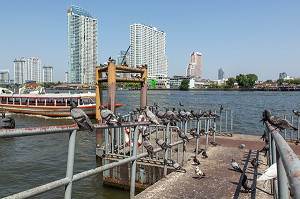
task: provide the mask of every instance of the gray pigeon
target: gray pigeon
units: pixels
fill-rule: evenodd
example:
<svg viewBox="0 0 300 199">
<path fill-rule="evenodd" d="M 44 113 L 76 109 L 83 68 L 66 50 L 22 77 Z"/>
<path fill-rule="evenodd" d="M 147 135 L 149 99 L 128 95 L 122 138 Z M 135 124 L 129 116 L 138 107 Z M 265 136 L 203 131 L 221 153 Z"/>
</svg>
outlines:
<svg viewBox="0 0 300 199">
<path fill-rule="evenodd" d="M 259 164 L 256 158 L 253 158 L 250 163 L 251 163 L 251 164 L 253 167 L 254 168 L 258 167 Z"/>
<path fill-rule="evenodd" d="M 243 173 L 242 169 L 240 168 L 238 164 L 235 160 L 235 159 L 232 158 L 231 163 L 232 168 L 236 171 L 242 173 Z"/>
<path fill-rule="evenodd" d="M 203 149 L 202 154 L 202 158 L 204 159 L 208 158 L 208 156 L 205 149 L 204 151 Z"/>
<path fill-rule="evenodd" d="M 144 146 L 147 151 L 150 158 L 153 158 L 153 153 L 154 153 L 152 144 L 151 143 L 147 138 L 144 138 L 143 146 Z"/>
<path fill-rule="evenodd" d="M 106 121 L 105 124 L 112 124 L 117 123 L 119 122 L 117 118 L 114 113 L 110 110 L 106 108 L 102 105 L 98 108 L 100 109 L 100 114 L 102 118 Z"/>
<path fill-rule="evenodd" d="M 157 120 L 155 115 L 150 111 L 148 106 L 146 106 L 145 109 L 145 113 L 148 118 L 149 118 L 150 122 L 155 123 L 153 124 L 159 125 L 159 122 Z"/>
<path fill-rule="evenodd" d="M 272 125 L 276 127 L 276 129 L 279 128 L 280 130 L 284 130 L 285 129 L 297 131 L 298 129 L 296 127 L 292 126 L 292 124 L 288 121 L 285 119 L 283 119 L 277 116 L 273 116 L 271 115 L 271 111 L 269 110 L 265 110 L 263 114 L 263 118 L 262 121 L 267 121 Z"/>
<path fill-rule="evenodd" d="M 196 155 L 193 157 L 193 162 L 198 165 L 200 165 L 201 164 L 199 159 L 198 159 Z"/>
<path fill-rule="evenodd" d="M 171 148 L 171 145 L 168 144 L 164 141 L 157 138 L 155 138 L 156 142 L 162 149 L 166 150 L 167 148 Z"/>
<path fill-rule="evenodd" d="M 182 168 L 179 164 L 180 163 L 178 163 L 174 160 L 172 160 L 172 166 L 174 167 L 176 171 L 183 172 L 184 172 L 185 174 L 186 170 Z"/>
<path fill-rule="evenodd" d="M 200 170 L 199 166 L 196 166 L 195 169 L 195 173 L 199 179 L 200 178 L 205 177 L 205 173 L 201 170 Z"/>
<path fill-rule="evenodd" d="M 252 189 L 250 185 L 249 186 L 249 182 L 246 175 L 244 175 L 242 181 L 242 186 L 245 190 L 247 192 L 252 191 Z"/>
<path fill-rule="evenodd" d="M 184 131 L 180 130 L 182 129 L 177 129 L 178 135 L 180 138 L 189 142 L 189 140 L 187 136 L 185 135 Z"/>
<path fill-rule="evenodd" d="M 189 130 L 189 132 L 194 138 L 200 136 L 198 135 L 197 134 L 197 128 L 193 128 Z"/>
<path fill-rule="evenodd" d="M 95 128 L 88 116 L 86 115 L 84 111 L 79 108 L 77 108 L 77 104 L 73 101 L 72 101 L 70 109 L 70 112 L 73 119 L 74 119 L 78 126 L 80 130 L 89 130 L 87 131 L 92 132 L 96 129 Z"/>
</svg>

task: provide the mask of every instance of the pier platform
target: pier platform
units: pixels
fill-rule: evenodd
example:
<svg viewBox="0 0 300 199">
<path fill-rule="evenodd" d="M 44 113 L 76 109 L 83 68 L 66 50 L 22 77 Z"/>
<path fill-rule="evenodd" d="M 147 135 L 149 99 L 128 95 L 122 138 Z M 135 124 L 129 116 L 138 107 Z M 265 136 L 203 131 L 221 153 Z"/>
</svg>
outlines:
<svg viewBox="0 0 300 199">
<path fill-rule="evenodd" d="M 255 152 L 262 149 L 266 143 L 258 136 L 253 136 L 238 134 L 233 134 L 233 137 L 221 136 L 216 136 L 216 142 L 221 145 L 214 147 L 211 144 L 207 151 L 208 159 L 202 159 L 201 155 L 198 156 L 201 162 L 200 169 L 207 175 L 202 179 L 196 178 L 195 169 L 195 165 L 190 157 L 193 155 L 194 148 L 187 148 L 187 152 L 188 158 L 183 168 L 188 172 L 184 173 L 178 172 L 173 172 L 135 196 L 136 199 L 177 199 L 187 198 L 192 199 L 207 198 L 226 199 L 233 198 L 241 175 L 242 174 L 232 170 L 231 161 L 233 157 L 242 169 L 243 169 L 249 150 Z M 266 188 L 263 188 L 263 181 L 258 181 L 256 188 L 256 198 L 264 199 L 273 198 L 270 187 L 272 183 L 269 182 Z M 259 156 L 258 178 L 267 168 L 267 160 L 262 151 Z M 245 173 L 248 177 L 249 183 L 252 184 L 253 172 L 252 165 L 249 163 Z M 242 187 L 238 198 L 251 198 L 251 193 L 246 193 Z M 300 151 L 300 147 L 291 142 L 290 145 L 299 158 Z M 202 136 L 200 139 L 200 148 L 204 148 L 205 144 L 205 140 Z M 245 143 L 245 148 L 240 150 L 239 146 Z M 196 146 L 191 143 L 187 146 Z M 190 140 L 190 142 L 195 142 L 195 140 Z M 210 144 L 211 139 L 209 141 Z"/>
</svg>

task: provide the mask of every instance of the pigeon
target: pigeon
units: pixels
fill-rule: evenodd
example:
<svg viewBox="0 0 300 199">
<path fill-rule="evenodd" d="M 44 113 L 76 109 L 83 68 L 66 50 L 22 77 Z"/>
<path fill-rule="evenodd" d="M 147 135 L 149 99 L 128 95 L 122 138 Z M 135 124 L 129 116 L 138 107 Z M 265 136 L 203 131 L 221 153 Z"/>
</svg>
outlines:
<svg viewBox="0 0 300 199">
<path fill-rule="evenodd" d="M 173 168 L 175 168 L 176 171 L 180 172 L 184 172 L 185 174 L 186 170 L 179 165 L 179 163 L 178 163 L 174 160 L 172 160 L 172 164 Z"/>
<path fill-rule="evenodd" d="M 189 132 L 194 138 L 199 136 L 197 133 L 197 128 L 193 128 L 189 130 Z"/>
<path fill-rule="evenodd" d="M 177 130 L 178 134 L 179 137 L 185 141 L 185 140 L 189 142 L 189 140 L 187 136 L 185 134 L 183 130 L 182 132 L 182 130 L 178 128 Z"/>
<path fill-rule="evenodd" d="M 267 121 L 272 125 L 276 127 L 276 129 L 279 128 L 281 130 L 287 129 L 288 130 L 295 130 L 293 131 L 299 130 L 296 127 L 292 126 L 292 125 L 288 120 L 280 118 L 281 117 L 276 116 L 272 116 L 270 110 L 265 110 L 263 114 L 263 118 L 262 121 Z"/>
<path fill-rule="evenodd" d="M 201 164 L 199 159 L 198 159 L 196 155 L 193 157 L 193 162 L 198 165 L 200 165 Z"/>
<path fill-rule="evenodd" d="M 168 144 L 164 141 L 157 138 L 155 138 L 156 142 L 162 149 L 166 150 L 167 148 L 171 148 L 171 145 Z"/>
<path fill-rule="evenodd" d="M 210 142 L 214 147 L 219 146 L 217 145 L 222 146 L 216 142 L 212 142 L 214 141 Z"/>
<path fill-rule="evenodd" d="M 242 181 L 242 186 L 245 190 L 247 192 L 252 191 L 252 189 L 250 185 L 249 186 L 249 182 L 247 176 L 248 175 L 244 175 Z"/>
<path fill-rule="evenodd" d="M 245 144 L 240 144 L 239 147 L 239 149 L 244 149 L 245 148 Z"/>
<path fill-rule="evenodd" d="M 253 167 L 254 168 L 258 167 L 259 163 L 258 165 L 258 162 L 256 158 L 253 158 L 250 163 L 251 163 L 251 164 Z"/>
<path fill-rule="evenodd" d="M 146 138 L 144 138 L 143 146 L 144 146 L 147 151 L 150 158 L 153 158 L 154 150 L 153 152 L 153 147 L 150 141 Z"/>
<path fill-rule="evenodd" d="M 300 111 L 294 110 L 291 111 L 297 116 L 300 117 Z"/>
<path fill-rule="evenodd" d="M 232 158 L 231 163 L 232 168 L 236 171 L 242 173 L 243 173 L 242 169 L 240 168 L 238 164 L 235 160 L 235 159 Z"/>
<path fill-rule="evenodd" d="M 157 120 L 155 115 L 150 111 L 148 106 L 145 107 L 145 112 L 146 116 L 150 119 L 150 122 L 155 123 L 153 124 L 159 125 L 159 122 Z"/>
<path fill-rule="evenodd" d="M 112 124 L 119 123 L 118 119 L 117 118 L 114 113 L 110 110 L 106 108 L 105 109 L 103 105 L 102 105 L 99 107 L 101 116 L 104 120 L 106 120 L 105 124 Z"/>
<path fill-rule="evenodd" d="M 264 156 L 267 156 L 267 152 L 269 151 L 269 147 L 270 146 L 266 145 L 258 152 L 264 152 Z"/>
<path fill-rule="evenodd" d="M 268 168 L 265 171 L 257 180 L 258 181 L 264 181 L 263 188 L 266 188 L 266 186 L 268 182 L 268 180 L 269 180 L 273 179 L 277 177 L 277 164 L 275 163 L 273 164 Z"/>
<path fill-rule="evenodd" d="M 221 115 L 224 108 L 222 104 L 220 107 L 220 111 L 219 114 Z"/>
<path fill-rule="evenodd" d="M 195 169 L 195 173 L 199 179 L 200 178 L 205 177 L 205 173 L 201 170 L 200 170 L 199 166 L 196 166 Z"/>
<path fill-rule="evenodd" d="M 87 131 L 92 132 L 96 129 L 95 128 L 88 116 L 86 115 L 84 111 L 79 108 L 77 108 L 77 105 L 73 100 L 70 107 L 70 112 L 73 119 L 74 119 L 78 126 L 80 130 L 89 130 Z"/>
<path fill-rule="evenodd" d="M 208 158 L 206 151 L 207 150 L 203 150 L 202 153 L 202 158 L 204 159 Z"/>
</svg>

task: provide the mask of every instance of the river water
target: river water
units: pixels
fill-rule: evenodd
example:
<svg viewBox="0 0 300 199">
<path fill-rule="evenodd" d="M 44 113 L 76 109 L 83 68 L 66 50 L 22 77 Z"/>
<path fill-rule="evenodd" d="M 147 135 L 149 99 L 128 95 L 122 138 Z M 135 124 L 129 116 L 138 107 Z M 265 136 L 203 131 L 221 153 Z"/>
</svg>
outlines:
<svg viewBox="0 0 300 199">
<path fill-rule="evenodd" d="M 66 172 L 66 165 L 68 146 L 68 134 L 56 135 L 48 135 L 7 139 L 0 139 L 0 198 L 56 180 L 63 178 Z M 263 131 L 263 126 L 260 121 L 263 109 L 270 109 L 274 115 L 281 114 L 291 114 L 293 109 L 300 110 L 300 92 L 260 92 L 218 91 L 154 91 L 150 90 L 147 98 L 149 106 L 156 102 L 162 107 L 179 107 L 179 103 L 183 103 L 186 110 L 199 109 L 219 108 L 220 105 L 233 110 L 233 132 L 238 133 L 254 135 L 261 135 Z M 129 192 L 107 187 L 103 187 L 101 181 L 101 175 L 94 176 L 73 183 L 73 189 L 72 198 L 93 198 L 108 199 L 129 198 Z M 76 173 L 96 167 L 95 148 L 95 136 L 85 132 L 77 133 L 76 151 L 74 171 Z M 69 118 L 57 119 L 17 114 L 10 114 L 16 121 L 16 128 L 24 127 L 47 126 L 69 124 L 75 123 Z M 139 91 L 117 91 L 116 102 L 125 104 L 125 106 L 118 108 L 117 111 L 124 114 L 136 107 L 140 106 Z M 33 198 L 63 198 L 64 194 L 64 188 L 60 188 L 50 192 Z M 105 103 L 108 95 L 104 93 L 103 99 Z"/>
</svg>

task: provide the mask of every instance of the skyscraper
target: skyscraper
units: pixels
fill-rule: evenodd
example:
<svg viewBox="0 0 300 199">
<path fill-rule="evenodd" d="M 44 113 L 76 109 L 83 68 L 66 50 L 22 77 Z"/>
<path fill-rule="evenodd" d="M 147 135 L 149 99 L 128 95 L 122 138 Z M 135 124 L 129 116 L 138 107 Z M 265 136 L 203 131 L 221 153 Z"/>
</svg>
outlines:
<svg viewBox="0 0 300 199">
<path fill-rule="evenodd" d="M 25 82 L 25 75 L 26 63 L 26 59 L 24 58 L 22 58 L 18 60 L 16 58 L 14 61 L 14 83 L 19 84 L 24 84 Z"/>
<path fill-rule="evenodd" d="M 42 78 L 41 77 L 41 61 L 40 59 L 36 57 L 34 57 L 26 59 L 26 63 L 24 73 L 25 77 L 24 80 L 34 80 L 38 82 L 41 82 Z"/>
<path fill-rule="evenodd" d="M 43 66 L 42 71 L 43 82 L 53 82 L 53 67 L 51 66 Z"/>
<path fill-rule="evenodd" d="M 223 80 L 224 78 L 224 72 L 223 68 L 219 68 L 221 69 L 218 69 L 218 80 Z"/>
<path fill-rule="evenodd" d="M 95 66 L 97 65 L 98 57 L 98 32 L 97 19 L 92 18 L 92 17 L 87 11 L 82 8 L 73 5 L 67 10 L 68 18 L 68 73 L 69 77 L 68 81 L 71 83 L 94 84 L 95 82 Z"/>
<path fill-rule="evenodd" d="M 166 33 L 157 29 L 157 28 L 140 24 L 131 24 L 130 27 L 130 46 L 131 44 L 130 53 L 130 66 L 133 67 L 141 66 L 146 64 L 148 67 L 148 76 L 159 76 L 168 77 L 168 65 L 166 51 Z"/>
<path fill-rule="evenodd" d="M 202 77 L 202 53 L 196 52 L 192 52 L 190 55 L 190 63 L 188 64 L 187 71 L 187 76 L 196 77 L 201 79 Z"/>
</svg>

